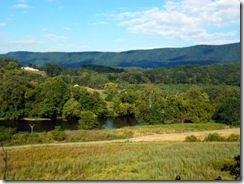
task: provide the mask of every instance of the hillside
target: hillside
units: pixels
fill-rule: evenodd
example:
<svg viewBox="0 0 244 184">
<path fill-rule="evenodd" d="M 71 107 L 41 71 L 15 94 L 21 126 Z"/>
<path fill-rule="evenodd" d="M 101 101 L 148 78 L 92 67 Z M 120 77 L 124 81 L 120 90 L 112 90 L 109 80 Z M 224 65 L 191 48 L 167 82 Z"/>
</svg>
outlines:
<svg viewBox="0 0 244 184">
<path fill-rule="evenodd" d="M 27 64 L 29 63 L 37 65 L 41 65 L 46 62 L 53 62 L 63 66 L 70 67 L 78 67 L 82 65 L 91 64 L 110 66 L 115 66 L 126 67 L 135 66 L 145 68 L 153 68 L 163 66 L 185 65 L 188 64 L 198 64 L 203 65 L 219 63 L 229 63 L 240 62 L 240 43 L 232 43 L 234 44 L 218 45 L 199 45 L 190 47 L 180 48 L 166 48 L 146 50 L 134 50 L 122 52 L 55 52 L 10 52 L 6 54 L 1 54 L 0 57 L 7 57 L 16 59 L 22 64 Z"/>
</svg>

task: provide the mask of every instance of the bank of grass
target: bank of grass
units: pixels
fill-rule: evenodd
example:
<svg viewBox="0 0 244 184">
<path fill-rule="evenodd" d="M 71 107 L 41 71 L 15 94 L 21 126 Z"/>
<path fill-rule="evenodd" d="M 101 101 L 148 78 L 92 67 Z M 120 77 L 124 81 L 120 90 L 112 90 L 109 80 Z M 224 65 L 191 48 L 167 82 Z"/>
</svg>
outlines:
<svg viewBox="0 0 244 184">
<path fill-rule="evenodd" d="M 213 123 L 205 123 L 203 124 L 186 124 L 154 125 L 150 125 L 131 127 L 126 127 L 118 129 L 91 130 L 67 130 L 63 132 L 55 131 L 36 133 L 18 133 L 11 136 L 11 138 L 1 142 L 6 146 L 20 145 L 29 144 L 40 144 L 44 143 L 65 142 L 78 142 L 99 141 L 119 139 L 126 139 L 140 136 L 158 134 L 176 133 L 197 131 L 216 130 L 230 128 L 230 127 L 223 124 Z"/>
<path fill-rule="evenodd" d="M 177 175 L 180 175 L 182 180 L 213 180 L 219 176 L 224 180 L 234 180 L 227 172 L 221 172 L 220 169 L 224 164 L 233 162 L 233 157 L 240 154 L 240 143 L 236 142 L 200 142 L 195 143 L 179 142 L 144 142 L 136 143 L 128 142 L 126 143 L 115 143 L 96 145 L 82 145 L 50 146 L 26 148 L 13 148 L 8 150 L 9 157 L 8 180 L 174 180 Z M 3 173 L 1 173 L 1 178 Z"/>
<path fill-rule="evenodd" d="M 122 129 L 132 131 L 134 136 L 136 137 L 139 136 L 156 134 L 175 133 L 189 132 L 194 131 L 200 131 L 215 130 L 226 129 L 231 127 L 224 124 L 222 124 L 211 122 L 208 123 L 200 123 L 196 124 L 192 123 L 176 124 L 168 124 L 150 125 L 141 126 L 131 127 L 125 127 Z"/>
</svg>

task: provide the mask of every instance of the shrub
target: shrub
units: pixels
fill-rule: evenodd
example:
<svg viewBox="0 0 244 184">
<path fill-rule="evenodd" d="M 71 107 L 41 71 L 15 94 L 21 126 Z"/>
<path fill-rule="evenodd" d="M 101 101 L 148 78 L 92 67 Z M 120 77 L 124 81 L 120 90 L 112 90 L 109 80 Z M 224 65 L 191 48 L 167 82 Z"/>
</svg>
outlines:
<svg viewBox="0 0 244 184">
<path fill-rule="evenodd" d="M 57 141 L 61 141 L 65 140 L 65 132 L 61 130 L 61 127 L 59 126 L 55 126 L 55 129 L 51 131 L 52 139 Z"/>
<path fill-rule="evenodd" d="M 229 165 L 225 164 L 221 169 L 222 173 L 224 171 L 229 171 L 229 174 L 234 176 L 235 181 L 236 180 L 240 179 L 240 155 L 236 156 L 235 155 L 234 159 L 236 163 L 233 165 Z"/>
<path fill-rule="evenodd" d="M 186 142 L 200 142 L 200 139 L 198 138 L 194 135 L 189 135 L 191 136 L 186 136 L 185 141 Z"/>
<path fill-rule="evenodd" d="M 80 115 L 80 120 L 77 122 L 79 123 L 78 127 L 79 129 L 83 129 L 88 130 L 100 128 L 98 127 L 100 126 L 98 120 L 97 122 L 97 117 L 93 112 L 89 111 L 82 111 Z"/>
<path fill-rule="evenodd" d="M 112 102 L 113 96 L 112 94 L 108 94 L 106 98 L 105 99 L 105 100 L 110 102 L 111 100 Z"/>
<path fill-rule="evenodd" d="M 0 133 L 1 131 L 0 136 L 0 142 L 7 141 L 9 141 L 12 137 L 16 131 L 14 128 L 6 128 L 1 126 L 0 129 Z"/>
<path fill-rule="evenodd" d="M 226 141 L 231 142 L 239 142 L 240 140 L 240 135 L 236 134 L 231 134 L 226 140 Z"/>
<path fill-rule="evenodd" d="M 220 134 L 216 133 L 210 133 L 210 135 L 209 133 L 207 137 L 205 137 L 204 141 L 210 142 L 219 141 L 224 141 L 224 136 L 223 138 Z"/>
</svg>

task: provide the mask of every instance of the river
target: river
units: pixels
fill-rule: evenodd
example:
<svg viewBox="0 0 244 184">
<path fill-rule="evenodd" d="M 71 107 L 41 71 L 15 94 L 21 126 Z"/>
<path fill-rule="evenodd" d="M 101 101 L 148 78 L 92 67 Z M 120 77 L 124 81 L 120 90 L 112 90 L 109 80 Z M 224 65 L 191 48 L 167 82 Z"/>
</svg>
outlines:
<svg viewBox="0 0 244 184">
<path fill-rule="evenodd" d="M 34 121 L 18 120 L 0 120 L 0 126 L 15 128 L 17 132 L 28 132 L 32 131 L 30 125 L 36 124 L 34 126 L 34 132 L 50 131 L 56 128 L 54 127 L 56 126 L 60 126 L 62 130 L 77 130 L 78 128 L 78 120 L 67 120 L 59 119 L 57 120 L 43 120 L 39 121 L 39 120 Z M 135 118 L 131 117 L 102 117 L 104 118 L 99 118 L 98 120 L 100 124 L 100 129 L 101 129 L 105 127 L 109 129 L 113 129 L 120 128 L 127 126 L 140 126 L 140 125 L 136 120 Z"/>
</svg>

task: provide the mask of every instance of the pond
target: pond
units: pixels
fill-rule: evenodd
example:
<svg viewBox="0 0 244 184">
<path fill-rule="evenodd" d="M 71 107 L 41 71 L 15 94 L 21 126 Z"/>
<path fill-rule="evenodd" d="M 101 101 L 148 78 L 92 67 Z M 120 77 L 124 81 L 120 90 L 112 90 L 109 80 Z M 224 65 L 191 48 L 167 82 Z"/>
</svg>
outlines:
<svg viewBox="0 0 244 184">
<path fill-rule="evenodd" d="M 78 120 L 67 120 L 60 119 L 56 120 L 38 120 L 34 121 L 18 120 L 0 120 L 0 126 L 15 128 L 16 128 L 17 132 L 30 132 L 31 130 L 30 125 L 31 125 L 35 124 L 34 128 L 34 132 L 50 131 L 56 128 L 54 127 L 57 126 L 61 126 L 62 131 L 63 130 L 77 130 L 78 128 Z M 140 126 L 140 125 L 134 117 L 102 117 L 104 118 L 99 118 L 98 120 L 100 124 L 100 129 L 105 126 L 106 128 L 111 129 L 121 128 L 127 126 Z"/>
</svg>

